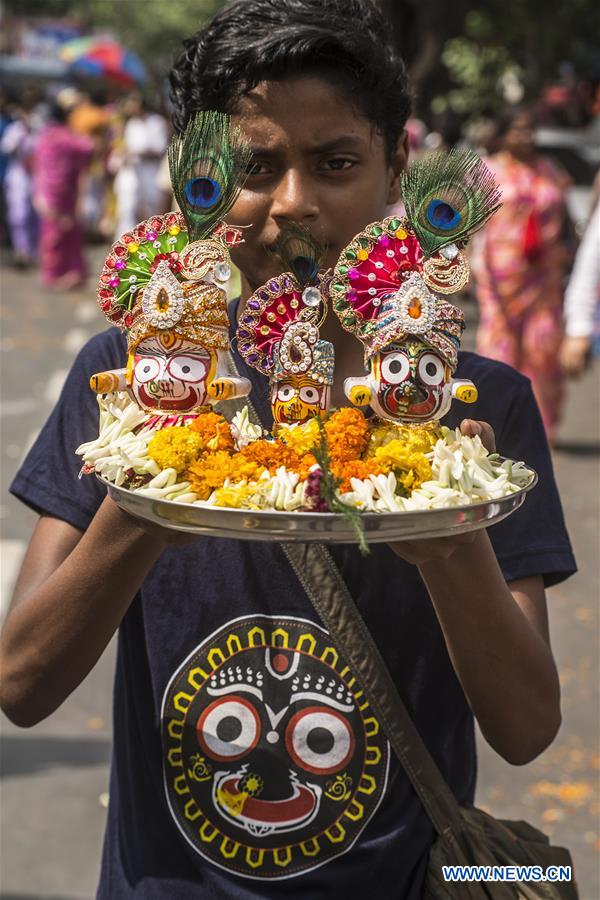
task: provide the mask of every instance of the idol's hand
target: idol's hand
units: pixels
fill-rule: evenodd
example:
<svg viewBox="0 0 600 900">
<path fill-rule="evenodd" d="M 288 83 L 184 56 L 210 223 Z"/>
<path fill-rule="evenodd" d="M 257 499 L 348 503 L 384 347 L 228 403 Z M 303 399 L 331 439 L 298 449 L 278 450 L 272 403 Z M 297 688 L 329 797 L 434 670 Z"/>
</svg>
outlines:
<svg viewBox="0 0 600 900">
<path fill-rule="evenodd" d="M 457 551 L 474 542 L 477 535 L 477 530 L 470 532 L 448 537 L 396 542 L 389 545 L 394 552 L 406 561 L 418 567 L 437 560 L 447 560 Z M 464 419 L 460 424 L 460 430 L 463 435 L 474 437 L 478 435 L 488 452 L 495 452 L 495 434 L 490 424 L 486 422 L 468 419 Z"/>
</svg>

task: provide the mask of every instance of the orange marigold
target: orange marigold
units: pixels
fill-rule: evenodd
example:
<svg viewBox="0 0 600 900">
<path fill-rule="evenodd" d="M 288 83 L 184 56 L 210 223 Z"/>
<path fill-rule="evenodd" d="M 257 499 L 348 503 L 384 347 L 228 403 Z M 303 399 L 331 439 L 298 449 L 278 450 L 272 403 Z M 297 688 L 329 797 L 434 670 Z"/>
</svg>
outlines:
<svg viewBox="0 0 600 900">
<path fill-rule="evenodd" d="M 263 472 L 265 467 L 243 457 L 239 453 L 232 456 L 224 450 L 209 453 L 191 465 L 186 474 L 186 478 L 190 481 L 192 490 L 203 500 L 208 499 L 213 490 L 222 487 L 227 478 L 232 482 L 257 480 Z"/>
<path fill-rule="evenodd" d="M 365 460 L 356 459 L 345 462 L 333 462 L 331 466 L 332 471 L 335 477 L 341 479 L 340 492 L 348 492 L 352 490 L 350 478 L 366 479 L 372 474 L 376 475 L 382 473 L 382 468 L 377 461 L 373 459 Z"/>
<path fill-rule="evenodd" d="M 350 407 L 345 407 L 335 411 L 325 425 L 330 457 L 332 461 L 343 462 L 359 459 L 366 448 L 369 434 L 369 425 L 363 413 L 358 409 Z"/>
<path fill-rule="evenodd" d="M 283 466 L 293 471 L 297 471 L 300 459 L 298 454 L 279 440 L 270 441 L 266 440 L 258 440 L 252 442 L 242 449 L 239 455 L 269 470 L 272 475 L 278 467 Z"/>
<path fill-rule="evenodd" d="M 212 412 L 200 413 L 189 426 L 190 429 L 200 434 L 204 441 L 205 446 L 212 451 L 218 451 L 223 450 L 230 451 L 234 451 L 234 442 L 229 423 L 226 420 L 222 415 Z"/>
</svg>

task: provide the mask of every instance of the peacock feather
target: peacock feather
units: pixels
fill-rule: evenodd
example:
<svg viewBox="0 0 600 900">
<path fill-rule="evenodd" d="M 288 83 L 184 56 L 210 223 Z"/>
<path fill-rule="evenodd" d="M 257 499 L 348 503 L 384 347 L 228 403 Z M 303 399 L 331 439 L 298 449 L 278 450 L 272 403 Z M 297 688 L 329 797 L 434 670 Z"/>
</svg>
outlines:
<svg viewBox="0 0 600 900">
<path fill-rule="evenodd" d="M 250 149 L 239 128 L 232 126 L 230 117 L 222 113 L 210 110 L 199 112 L 191 119 L 183 133 L 174 137 L 168 149 L 169 170 L 174 194 L 188 226 L 190 243 L 207 238 L 233 205 L 244 183 L 250 158 Z"/>
<path fill-rule="evenodd" d="M 425 255 L 432 255 L 446 244 L 464 241 L 484 224 L 499 207 L 501 193 L 493 174 L 478 155 L 470 150 L 453 150 L 448 153 L 442 152 L 432 153 L 412 163 L 401 178 L 402 197 L 408 218 Z"/>
<path fill-rule="evenodd" d="M 299 223 L 290 221 L 282 229 L 278 237 L 272 246 L 273 253 L 282 267 L 282 271 L 292 273 L 302 288 L 315 283 L 318 273 L 322 267 L 325 255 L 325 247 L 312 234 L 307 228 Z"/>
</svg>

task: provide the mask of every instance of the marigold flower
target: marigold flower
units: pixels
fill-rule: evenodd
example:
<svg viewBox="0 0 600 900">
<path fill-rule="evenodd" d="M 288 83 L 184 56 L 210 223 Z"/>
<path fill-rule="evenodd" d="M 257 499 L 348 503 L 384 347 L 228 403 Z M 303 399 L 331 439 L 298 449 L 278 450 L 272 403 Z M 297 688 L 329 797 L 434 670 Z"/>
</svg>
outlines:
<svg viewBox="0 0 600 900">
<path fill-rule="evenodd" d="M 393 441 L 398 441 L 409 446 L 411 450 L 418 451 L 424 454 L 429 452 L 435 445 L 437 441 L 442 435 L 438 422 L 431 422 L 420 425 L 385 423 L 379 423 L 372 429 L 367 450 L 367 457 L 374 456 L 378 447 L 383 447 Z"/>
<path fill-rule="evenodd" d="M 191 484 L 191 490 L 195 491 L 201 500 L 207 500 L 214 489 L 222 488 L 226 479 L 235 482 L 244 480 L 249 481 L 256 481 L 264 471 L 265 467 L 245 458 L 239 453 L 232 456 L 224 450 L 208 453 L 190 465 L 186 475 Z"/>
<path fill-rule="evenodd" d="M 352 487 L 350 480 L 352 478 L 357 478 L 361 480 L 367 479 L 371 474 L 378 475 L 385 471 L 376 459 L 372 459 L 366 460 L 350 460 L 342 463 L 338 462 L 332 462 L 331 469 L 335 477 L 340 480 L 339 490 L 343 493 L 351 491 Z"/>
<path fill-rule="evenodd" d="M 308 453 L 316 446 L 319 446 L 320 440 L 320 431 L 318 422 L 316 418 L 311 418 L 307 422 L 292 426 L 283 424 L 278 426 L 277 431 L 277 438 L 281 440 L 289 447 L 301 455 Z"/>
<path fill-rule="evenodd" d="M 404 441 L 400 439 L 395 439 L 375 450 L 374 459 L 381 466 L 381 471 L 385 473 L 393 471 L 399 484 L 409 493 L 418 487 L 425 481 L 431 480 L 432 474 L 431 462 L 425 457 L 421 446 L 423 438 L 419 435 L 415 435 L 413 440 Z"/>
<path fill-rule="evenodd" d="M 151 439 L 148 446 L 148 454 L 162 469 L 173 468 L 179 473 L 183 472 L 200 454 L 204 448 L 204 441 L 201 435 L 192 431 L 186 426 L 171 426 L 160 429 Z"/>
<path fill-rule="evenodd" d="M 363 413 L 358 408 L 344 407 L 333 413 L 325 424 L 325 428 L 331 461 L 343 462 L 360 459 L 367 446 L 369 434 L 369 425 Z"/>
<path fill-rule="evenodd" d="M 228 450 L 234 451 L 234 442 L 229 423 L 226 420 L 222 415 L 212 412 L 200 413 L 189 426 L 191 430 L 201 435 L 204 441 L 206 448 L 211 451 Z"/>
</svg>

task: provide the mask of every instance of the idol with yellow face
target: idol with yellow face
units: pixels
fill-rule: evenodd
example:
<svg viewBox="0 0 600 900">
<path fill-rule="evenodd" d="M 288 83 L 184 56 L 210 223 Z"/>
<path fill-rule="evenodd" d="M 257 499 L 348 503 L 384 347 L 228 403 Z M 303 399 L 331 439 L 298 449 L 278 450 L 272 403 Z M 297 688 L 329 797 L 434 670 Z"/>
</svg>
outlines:
<svg viewBox="0 0 600 900">
<path fill-rule="evenodd" d="M 274 422 L 280 424 L 301 424 L 315 416 L 325 417 L 328 408 L 331 388 L 328 384 L 317 382 L 306 374 L 302 375 L 286 374 L 284 379 L 271 382 L 271 405 Z"/>
</svg>

